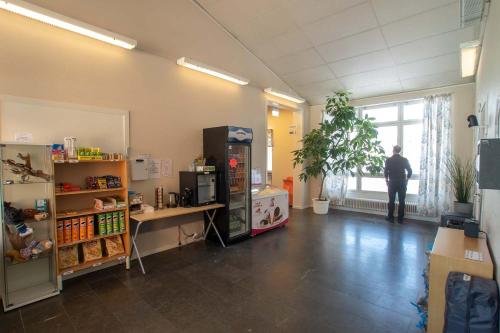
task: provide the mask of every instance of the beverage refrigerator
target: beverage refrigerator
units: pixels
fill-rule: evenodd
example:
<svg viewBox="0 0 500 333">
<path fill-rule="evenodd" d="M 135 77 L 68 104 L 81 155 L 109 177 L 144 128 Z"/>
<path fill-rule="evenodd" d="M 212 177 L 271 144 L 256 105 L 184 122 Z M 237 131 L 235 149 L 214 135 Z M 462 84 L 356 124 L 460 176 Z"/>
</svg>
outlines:
<svg viewBox="0 0 500 333">
<path fill-rule="evenodd" d="M 203 151 L 208 165 L 216 165 L 217 177 L 217 201 L 226 205 L 217 211 L 214 222 L 225 244 L 232 243 L 249 237 L 251 232 L 251 144 L 253 136 L 252 129 L 232 126 L 221 126 L 223 127 L 207 128 L 203 130 Z M 207 238 L 217 239 L 212 229 Z"/>
</svg>

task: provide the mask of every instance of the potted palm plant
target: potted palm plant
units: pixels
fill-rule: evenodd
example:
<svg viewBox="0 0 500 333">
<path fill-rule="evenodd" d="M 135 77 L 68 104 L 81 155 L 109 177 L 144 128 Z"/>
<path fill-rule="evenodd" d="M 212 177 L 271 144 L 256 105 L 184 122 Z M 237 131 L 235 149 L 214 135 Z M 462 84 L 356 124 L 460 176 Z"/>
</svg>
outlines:
<svg viewBox="0 0 500 333">
<path fill-rule="evenodd" d="M 320 178 L 320 189 L 318 197 L 313 199 L 313 211 L 318 214 L 327 214 L 329 206 L 329 199 L 324 194 L 325 179 L 331 174 L 340 175 L 353 175 L 357 172 L 363 174 L 365 169 L 372 174 L 381 173 L 385 160 L 385 153 L 377 138 L 378 134 L 371 119 L 367 117 L 361 118 L 357 116 L 354 107 L 350 105 L 349 94 L 344 91 L 337 91 L 327 98 L 322 120 L 318 127 L 312 130 L 302 138 L 302 149 L 293 151 L 293 166 L 301 165 L 302 169 L 298 179 L 302 181 L 307 181 L 311 178 Z"/>
<path fill-rule="evenodd" d="M 471 198 L 474 184 L 476 177 L 474 167 L 470 160 L 467 160 L 464 164 L 457 156 L 453 156 L 446 161 L 447 177 L 452 186 L 453 192 L 456 199 L 453 204 L 453 211 L 459 213 L 468 215 L 472 215 L 473 209 L 473 203 L 469 202 Z"/>
</svg>

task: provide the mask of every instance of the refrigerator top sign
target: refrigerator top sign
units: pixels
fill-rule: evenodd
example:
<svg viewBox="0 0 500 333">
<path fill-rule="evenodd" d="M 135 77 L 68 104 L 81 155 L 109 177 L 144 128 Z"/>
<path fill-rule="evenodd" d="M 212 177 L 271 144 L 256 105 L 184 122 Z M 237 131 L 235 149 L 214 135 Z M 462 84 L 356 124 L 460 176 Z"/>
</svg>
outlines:
<svg viewBox="0 0 500 333">
<path fill-rule="evenodd" d="M 245 128 L 230 126 L 228 126 L 228 142 L 235 143 L 251 143 L 253 138 L 253 133 L 251 128 Z"/>
</svg>

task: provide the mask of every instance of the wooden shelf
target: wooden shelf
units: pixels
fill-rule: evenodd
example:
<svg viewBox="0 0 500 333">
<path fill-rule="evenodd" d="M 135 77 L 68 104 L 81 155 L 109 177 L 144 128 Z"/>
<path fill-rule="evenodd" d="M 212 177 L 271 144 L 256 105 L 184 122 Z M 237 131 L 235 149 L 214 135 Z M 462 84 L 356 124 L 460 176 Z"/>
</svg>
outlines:
<svg viewBox="0 0 500 333">
<path fill-rule="evenodd" d="M 60 212 L 56 213 L 56 218 L 59 219 L 63 219 L 75 217 L 79 216 L 90 215 L 106 213 L 119 211 L 123 211 L 127 209 L 126 207 L 121 207 L 123 208 L 118 208 L 99 210 L 100 209 L 91 208 L 73 211 L 64 213 L 65 212 Z"/>
<path fill-rule="evenodd" d="M 58 244 L 57 247 L 60 248 L 66 247 L 82 243 L 84 243 L 88 242 L 105 238 L 114 237 L 112 236 L 122 235 L 126 233 L 126 231 L 124 231 L 122 232 L 117 233 L 102 235 L 93 235 L 95 236 L 91 239 L 86 239 L 75 241 L 74 241 L 67 243 Z"/>
<path fill-rule="evenodd" d="M 78 160 L 77 162 L 61 161 L 53 161 L 55 165 L 65 165 L 63 164 L 72 165 L 82 163 L 101 163 L 105 162 L 109 163 L 124 162 L 127 160 Z"/>
<path fill-rule="evenodd" d="M 82 270 L 88 269 L 89 268 L 101 266 L 103 264 L 116 260 L 120 261 L 125 260 L 127 255 L 126 253 L 122 253 L 114 256 L 108 257 L 103 257 L 100 259 L 95 260 L 85 263 L 81 263 L 78 265 L 68 268 L 64 269 L 59 272 L 59 274 L 66 276 Z"/>
<path fill-rule="evenodd" d="M 59 196 L 78 195 L 85 194 L 100 193 L 118 191 L 124 190 L 127 188 L 121 187 L 119 188 L 100 189 L 86 190 L 75 191 L 63 192 L 56 192 L 55 196 Z"/>
</svg>

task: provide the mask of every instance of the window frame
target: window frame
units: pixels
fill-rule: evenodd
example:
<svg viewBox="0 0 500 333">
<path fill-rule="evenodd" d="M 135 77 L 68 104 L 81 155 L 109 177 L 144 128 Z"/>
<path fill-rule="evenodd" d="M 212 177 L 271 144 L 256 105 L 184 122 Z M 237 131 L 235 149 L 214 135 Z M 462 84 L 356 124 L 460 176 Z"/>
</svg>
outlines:
<svg viewBox="0 0 500 333">
<path fill-rule="evenodd" d="M 423 123 L 423 119 L 412 119 L 404 120 L 404 107 L 407 105 L 423 103 L 424 98 L 417 98 L 419 99 L 414 99 L 402 101 L 368 105 L 356 107 L 356 112 L 359 117 L 363 117 L 363 111 L 371 109 L 376 109 L 390 107 L 398 107 L 397 117 L 398 116 L 397 120 L 393 121 L 374 122 L 377 128 L 395 126 L 397 127 L 397 143 L 402 149 L 403 154 L 404 152 L 404 126 L 408 125 L 421 124 Z M 384 173 L 373 175 L 367 174 L 361 175 L 358 170 L 353 176 L 356 180 L 356 189 L 347 189 L 347 197 L 380 199 L 382 195 L 385 196 L 386 192 L 362 190 L 362 178 L 384 178 Z M 420 180 L 420 165 L 417 166 L 413 166 L 413 171 L 411 180 Z M 412 199 L 416 198 L 419 194 L 407 194 L 408 198 Z M 391 155 L 391 152 L 386 152 L 387 157 Z"/>
</svg>

